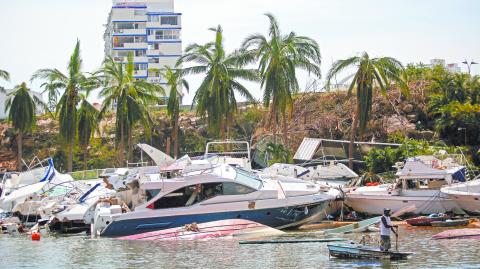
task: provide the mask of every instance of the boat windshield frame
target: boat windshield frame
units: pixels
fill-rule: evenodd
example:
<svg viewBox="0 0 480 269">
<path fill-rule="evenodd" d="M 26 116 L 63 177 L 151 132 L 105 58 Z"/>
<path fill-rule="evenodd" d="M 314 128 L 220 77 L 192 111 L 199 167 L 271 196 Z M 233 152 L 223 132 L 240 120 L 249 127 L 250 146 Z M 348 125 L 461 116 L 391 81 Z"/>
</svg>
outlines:
<svg viewBox="0 0 480 269">
<path fill-rule="evenodd" d="M 258 175 L 254 173 L 244 169 L 237 167 L 233 167 L 236 173 L 234 181 L 235 181 L 249 187 L 254 189 L 257 190 L 261 189 L 263 186 L 263 182 Z"/>
</svg>

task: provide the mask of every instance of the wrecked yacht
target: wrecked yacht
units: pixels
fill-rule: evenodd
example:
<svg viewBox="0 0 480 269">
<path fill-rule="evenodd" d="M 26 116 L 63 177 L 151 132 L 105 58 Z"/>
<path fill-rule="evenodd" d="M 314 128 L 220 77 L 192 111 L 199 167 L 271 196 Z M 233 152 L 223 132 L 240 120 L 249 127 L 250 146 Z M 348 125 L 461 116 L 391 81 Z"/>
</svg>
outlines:
<svg viewBox="0 0 480 269">
<path fill-rule="evenodd" d="M 455 182 L 464 182 L 466 179 L 466 167 L 458 163 L 454 157 L 450 157 L 444 156 L 443 161 L 433 156 L 418 156 L 408 159 L 405 163 L 396 173 L 397 179 L 395 183 L 389 184 L 382 184 L 375 186 L 355 187 L 349 190 L 346 195 L 347 197 L 346 202 L 354 211 L 375 215 L 382 215 L 384 207 L 390 208 L 394 211 L 398 210 L 406 206 L 413 205 L 416 207 L 415 214 L 425 214 L 449 212 L 458 208 L 457 203 L 446 194 L 442 193 L 440 190 L 443 186 L 451 184 Z"/>
<path fill-rule="evenodd" d="M 126 212 L 116 203 L 99 203 L 94 210 L 94 223 L 91 228 L 93 233 L 105 236 L 124 236 L 178 227 L 193 223 L 200 223 L 228 219 L 244 219 L 253 221 L 276 228 L 285 228 L 297 226 L 312 221 L 319 220 L 325 215 L 324 210 L 335 197 L 329 194 L 318 185 L 309 182 L 296 179 L 290 180 L 275 180 L 259 175 L 252 171 L 225 164 L 213 163 L 208 160 L 191 160 L 187 155 L 175 161 L 155 148 L 138 145 L 148 153 L 160 168 L 160 174 L 141 175 L 138 180 L 140 192 L 144 200 L 130 212 Z"/>
</svg>

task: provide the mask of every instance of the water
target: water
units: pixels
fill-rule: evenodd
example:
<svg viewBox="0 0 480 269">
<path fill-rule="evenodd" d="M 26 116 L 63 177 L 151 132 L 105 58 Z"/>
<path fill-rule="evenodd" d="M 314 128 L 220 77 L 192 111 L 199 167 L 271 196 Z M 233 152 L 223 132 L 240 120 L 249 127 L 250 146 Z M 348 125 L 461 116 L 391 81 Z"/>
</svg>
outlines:
<svg viewBox="0 0 480 269">
<path fill-rule="evenodd" d="M 0 268 L 163 268 L 250 268 L 369 268 L 373 267 L 384 268 L 480 268 L 480 240 L 429 240 L 432 235 L 443 230 L 428 228 L 400 227 L 399 250 L 415 252 L 408 260 L 395 262 L 385 261 L 369 261 L 329 259 L 326 243 L 276 244 L 252 245 L 239 245 L 237 241 L 230 239 L 217 239 L 198 241 L 137 242 L 120 241 L 106 238 L 92 239 L 84 235 L 55 237 L 50 235 L 43 235 L 40 242 L 32 242 L 28 236 L 14 237 L 0 234 Z M 288 238 L 312 239 L 320 236 L 292 232 Z M 360 240 L 362 234 L 344 235 L 346 239 Z M 378 234 L 369 234 L 375 238 Z M 393 248 L 395 243 L 392 236 Z"/>
</svg>

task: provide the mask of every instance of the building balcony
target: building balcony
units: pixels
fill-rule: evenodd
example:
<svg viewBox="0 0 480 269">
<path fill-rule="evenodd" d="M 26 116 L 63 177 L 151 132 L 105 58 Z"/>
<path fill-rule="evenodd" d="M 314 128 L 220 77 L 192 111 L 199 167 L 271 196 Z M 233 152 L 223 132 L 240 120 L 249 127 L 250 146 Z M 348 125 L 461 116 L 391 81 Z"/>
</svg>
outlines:
<svg viewBox="0 0 480 269">
<path fill-rule="evenodd" d="M 160 54 L 160 50 L 153 50 L 149 49 L 148 51 L 147 49 L 147 53 L 146 51 L 147 56 L 159 56 Z"/>
<path fill-rule="evenodd" d="M 125 36 L 142 35 L 146 35 L 146 30 L 145 28 L 143 29 L 120 29 L 114 30 L 113 35 L 116 36 L 120 36 L 124 35 Z"/>
<path fill-rule="evenodd" d="M 135 70 L 133 75 L 134 75 L 135 78 L 147 78 L 147 70 Z"/>
<path fill-rule="evenodd" d="M 174 68 L 175 67 L 177 62 L 180 57 L 181 56 L 176 56 L 172 57 L 160 57 L 158 63 L 149 63 L 149 68 L 152 69 L 164 69 L 166 65 L 172 68 Z"/>
<path fill-rule="evenodd" d="M 115 44 L 113 47 L 114 51 L 115 49 L 119 50 L 123 50 L 134 49 L 132 50 L 139 49 L 145 49 L 145 51 L 148 47 L 147 43 L 143 42 L 138 42 L 140 43 L 131 43 Z"/>
<path fill-rule="evenodd" d="M 148 77 L 147 81 L 151 83 L 164 84 L 166 84 L 166 82 L 163 78 L 159 77 Z"/>
<path fill-rule="evenodd" d="M 157 36 L 153 35 L 148 35 L 147 37 L 147 41 L 150 42 L 156 42 L 173 43 L 180 43 L 181 41 L 180 37 L 178 35 L 178 38 L 165 38 L 161 39 Z"/>
<path fill-rule="evenodd" d="M 167 24 L 163 24 L 160 22 L 148 22 L 147 20 L 146 25 L 147 28 L 152 28 L 171 29 L 171 28 L 175 29 L 179 29 L 181 25 L 179 21 L 177 25 Z"/>
<path fill-rule="evenodd" d="M 133 57 L 133 62 L 136 63 L 146 63 L 148 62 L 148 58 L 145 56 L 142 56 L 138 57 Z M 113 57 L 114 61 L 118 62 L 122 62 L 124 63 L 128 62 L 128 57 L 116 56 Z"/>
<path fill-rule="evenodd" d="M 113 14 L 112 18 L 112 22 L 146 22 L 147 20 L 147 16 L 145 15 L 134 15 L 126 13 L 122 13 L 118 14 Z"/>
</svg>

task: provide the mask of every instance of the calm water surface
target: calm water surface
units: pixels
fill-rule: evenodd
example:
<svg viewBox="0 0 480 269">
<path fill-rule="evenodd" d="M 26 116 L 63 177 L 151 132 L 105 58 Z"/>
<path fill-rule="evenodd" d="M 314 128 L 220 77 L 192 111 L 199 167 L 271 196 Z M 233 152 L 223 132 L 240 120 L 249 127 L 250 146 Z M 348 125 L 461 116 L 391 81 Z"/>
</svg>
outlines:
<svg viewBox="0 0 480 269">
<path fill-rule="evenodd" d="M 6 235 L 0 235 L 0 268 L 194 268 L 288 268 L 369 268 L 373 267 L 388 268 L 480 268 L 480 240 L 430 240 L 430 236 L 442 230 L 436 229 L 423 229 L 404 227 L 400 229 L 399 250 L 416 252 L 409 260 L 396 262 L 382 261 L 353 261 L 334 259 L 329 259 L 326 243 L 278 244 L 252 245 L 239 245 L 238 241 L 229 239 L 219 239 L 199 241 L 139 242 L 129 242 L 103 238 L 99 239 L 91 239 L 87 236 L 81 235 L 62 237 L 43 235 L 42 240 L 38 242 L 33 242 L 27 236 L 13 237 Z M 315 239 L 316 235 L 291 232 L 288 238 Z M 362 235 L 356 234 L 343 237 L 358 241 Z M 369 234 L 373 237 L 378 237 L 378 234 Z"/>
</svg>

